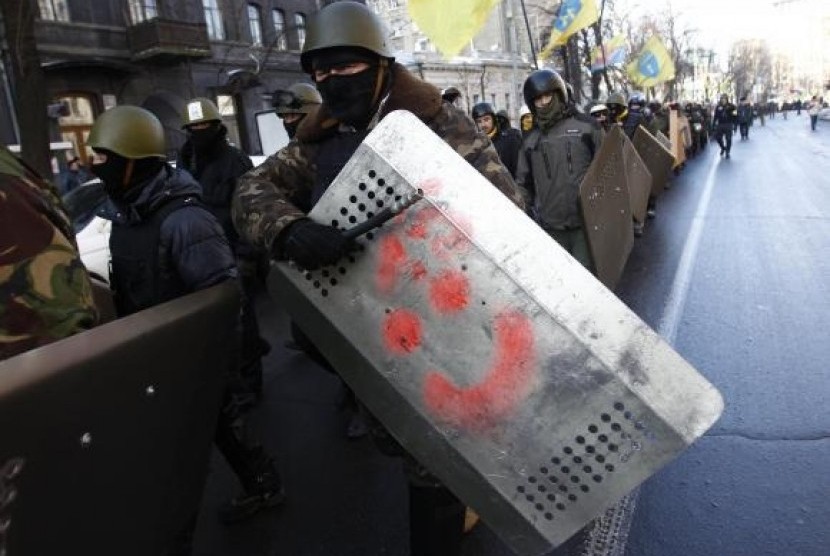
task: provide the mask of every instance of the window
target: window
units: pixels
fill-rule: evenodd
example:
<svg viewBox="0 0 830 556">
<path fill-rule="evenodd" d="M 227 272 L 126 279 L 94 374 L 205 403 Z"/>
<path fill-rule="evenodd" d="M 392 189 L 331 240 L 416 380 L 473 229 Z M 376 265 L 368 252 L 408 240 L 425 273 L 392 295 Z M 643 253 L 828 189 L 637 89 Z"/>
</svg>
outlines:
<svg viewBox="0 0 830 556">
<path fill-rule="evenodd" d="M 254 4 L 248 4 L 247 9 L 249 24 L 251 39 L 253 45 L 260 46 L 262 45 L 262 32 L 260 10 L 258 6 Z"/>
<path fill-rule="evenodd" d="M 272 15 L 275 37 L 274 45 L 277 50 L 286 50 L 287 46 L 286 33 L 285 16 L 283 11 L 278 9 L 272 10 Z"/>
<path fill-rule="evenodd" d="M 84 95 L 66 95 L 54 100 L 63 103 L 68 109 L 67 115 L 58 118 L 62 140 L 73 143 L 73 153 L 80 157 L 84 165 L 91 154 L 91 150 L 86 144 L 88 136 L 94 122 L 94 114 L 91 97 Z"/>
<path fill-rule="evenodd" d="M 41 19 L 46 20 L 66 22 L 70 21 L 67 0 L 38 0 L 39 8 Z"/>
<path fill-rule="evenodd" d="M 306 27 L 306 18 L 304 14 L 300 13 L 295 13 L 294 17 L 298 40 L 299 49 L 302 49 L 304 45 L 306 34 L 305 25 Z"/>
<path fill-rule="evenodd" d="M 156 0 L 129 0 L 129 9 L 130 19 L 133 24 L 152 19 L 158 17 L 157 5 Z"/>
<path fill-rule="evenodd" d="M 222 20 L 222 16 L 221 9 L 218 7 L 217 0 L 202 0 L 207 28 L 209 38 L 213 40 L 225 40 L 225 35 Z"/>
</svg>

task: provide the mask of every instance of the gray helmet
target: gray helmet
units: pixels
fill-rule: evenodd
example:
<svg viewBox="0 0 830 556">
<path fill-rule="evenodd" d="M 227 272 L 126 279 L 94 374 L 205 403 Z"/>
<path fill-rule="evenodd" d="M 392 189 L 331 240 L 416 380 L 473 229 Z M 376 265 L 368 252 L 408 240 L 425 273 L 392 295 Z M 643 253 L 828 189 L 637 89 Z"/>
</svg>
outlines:
<svg viewBox="0 0 830 556">
<path fill-rule="evenodd" d="M 324 7 L 311 17 L 306 27 L 306 37 L 301 55 L 301 66 L 306 73 L 312 73 L 311 62 L 313 54 L 325 49 L 340 47 L 360 48 L 391 60 L 394 56 L 389 48 L 383 24 L 379 17 L 364 4 L 350 1 L 338 1 Z"/>
<path fill-rule="evenodd" d="M 322 98 L 320 94 L 314 86 L 306 83 L 295 83 L 286 90 L 278 90 L 273 93 L 272 100 L 273 105 L 278 115 L 289 114 L 308 114 L 318 105 L 322 104 Z"/>
<path fill-rule="evenodd" d="M 139 159 L 151 157 L 166 158 L 165 152 L 166 146 L 163 126 L 159 120 L 151 111 L 135 106 L 124 105 L 115 107 L 101 114 L 94 122 L 87 141 L 87 145 L 92 148 L 110 151 L 128 159 Z"/>
<path fill-rule="evenodd" d="M 183 119 L 182 127 L 213 121 L 221 122 L 222 118 L 220 113 L 216 105 L 210 99 L 202 97 L 198 97 L 187 101 Z"/>
</svg>

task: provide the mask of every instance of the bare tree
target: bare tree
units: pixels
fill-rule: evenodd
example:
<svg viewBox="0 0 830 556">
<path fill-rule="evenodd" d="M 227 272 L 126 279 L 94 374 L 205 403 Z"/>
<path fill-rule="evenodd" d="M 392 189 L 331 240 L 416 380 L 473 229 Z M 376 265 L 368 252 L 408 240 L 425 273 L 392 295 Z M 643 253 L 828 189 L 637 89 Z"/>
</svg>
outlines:
<svg viewBox="0 0 830 556">
<path fill-rule="evenodd" d="M 50 162 L 49 133 L 45 79 L 41 66 L 34 33 L 35 21 L 38 15 L 37 3 L 32 0 L 0 0 L 0 12 L 4 21 L 5 33 L 12 69 L 16 113 L 20 131 L 20 140 L 21 152 L 26 161 L 31 165 L 43 176 L 48 177 L 52 175 Z"/>
<path fill-rule="evenodd" d="M 734 92 L 736 97 L 751 94 L 756 84 L 764 86 L 762 94 L 765 97 L 771 85 L 766 77 L 771 76 L 773 67 L 772 58 L 769 47 L 764 40 L 753 39 L 739 41 L 733 44 L 730 52 L 728 66 L 728 73 L 734 85 Z"/>
</svg>

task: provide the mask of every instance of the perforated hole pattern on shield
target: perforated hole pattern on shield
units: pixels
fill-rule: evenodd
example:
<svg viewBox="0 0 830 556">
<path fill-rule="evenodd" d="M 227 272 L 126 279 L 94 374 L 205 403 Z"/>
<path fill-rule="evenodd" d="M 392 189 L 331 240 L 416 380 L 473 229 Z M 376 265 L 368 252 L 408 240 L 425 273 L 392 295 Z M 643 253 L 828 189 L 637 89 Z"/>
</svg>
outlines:
<svg viewBox="0 0 830 556">
<path fill-rule="evenodd" d="M 584 431 L 574 437 L 573 441 L 536 468 L 536 472 L 527 476 L 524 483 L 517 485 L 516 491 L 544 520 L 553 521 L 557 513 L 567 511 L 569 506 L 578 503 L 580 498 L 602 488 L 603 482 L 625 465 L 634 451 L 640 451 L 642 444 L 639 433 L 645 426 L 620 402 L 615 402 L 610 411 L 601 413 L 595 421 L 584 427 Z"/>
<path fill-rule="evenodd" d="M 401 200 L 401 195 L 386 178 L 380 175 L 376 170 L 370 169 L 367 173 L 353 188 L 349 195 L 345 204 L 339 207 L 337 216 L 330 221 L 330 225 L 343 231 L 351 228 L 371 218 L 380 211 L 396 202 Z M 348 273 L 349 269 L 356 261 L 356 255 L 366 250 L 364 243 L 375 239 L 376 231 L 370 231 L 357 240 L 358 247 L 356 252 L 340 260 L 337 264 L 313 271 L 297 268 L 308 282 L 324 297 L 328 296 L 332 288 L 336 287 Z"/>
</svg>

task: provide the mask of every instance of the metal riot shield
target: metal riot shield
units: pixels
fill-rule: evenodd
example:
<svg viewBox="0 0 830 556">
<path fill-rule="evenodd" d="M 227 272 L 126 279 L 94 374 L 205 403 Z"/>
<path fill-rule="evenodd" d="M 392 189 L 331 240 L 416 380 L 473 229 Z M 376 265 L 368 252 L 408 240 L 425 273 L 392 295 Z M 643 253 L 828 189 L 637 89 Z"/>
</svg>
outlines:
<svg viewBox="0 0 830 556">
<path fill-rule="evenodd" d="M 635 133 L 633 141 L 633 145 L 642 159 L 651 174 L 652 180 L 652 185 L 651 189 L 652 195 L 658 195 L 662 193 L 669 178 L 672 169 L 673 161 L 673 156 L 670 150 L 665 148 L 648 130 L 640 126 Z"/>
<path fill-rule="evenodd" d="M 9 554 L 81 554 L 93 556 L 178 554 L 180 538 L 191 531 L 200 503 L 215 426 L 231 356 L 239 299 L 234 286 L 228 283 L 167 303 L 0 362 L 0 525 L 0 552 L 7 548 Z"/>
<path fill-rule="evenodd" d="M 723 408 L 720 394 L 667 344 L 528 217 L 412 114 L 394 111 L 370 133 L 312 211 L 314 221 L 350 229 L 417 188 L 425 198 L 360 241 L 360 251 L 330 267 L 310 272 L 287 263 L 275 264 L 268 286 L 368 407 L 407 449 L 482 517 L 518 555 L 538 555 L 559 544 L 682 451 L 712 425 Z"/>
<path fill-rule="evenodd" d="M 674 159 L 674 169 L 685 162 L 686 158 L 685 147 L 686 149 L 685 137 L 681 125 L 682 123 L 680 113 L 676 110 L 670 110 L 669 131 L 669 135 L 671 142 Z"/>
<path fill-rule="evenodd" d="M 606 287 L 613 290 L 622 273 L 634 242 L 632 226 L 631 201 L 624 161 L 623 146 L 628 139 L 618 126 L 613 126 L 603 141 L 580 186 L 580 205 L 583 217 L 584 226 L 597 277 Z"/>
<path fill-rule="evenodd" d="M 623 169 L 629 193 L 632 215 L 637 222 L 645 223 L 649 195 L 651 192 L 652 176 L 630 140 L 624 133 L 619 133 L 622 137 L 622 155 Z"/>
<path fill-rule="evenodd" d="M 667 137 L 659 130 L 655 138 L 666 150 L 670 152 L 672 151 L 671 142 L 668 137 Z"/>
</svg>

